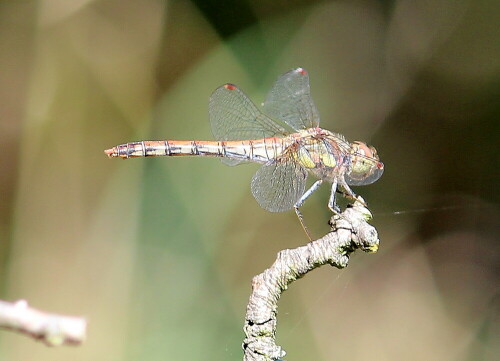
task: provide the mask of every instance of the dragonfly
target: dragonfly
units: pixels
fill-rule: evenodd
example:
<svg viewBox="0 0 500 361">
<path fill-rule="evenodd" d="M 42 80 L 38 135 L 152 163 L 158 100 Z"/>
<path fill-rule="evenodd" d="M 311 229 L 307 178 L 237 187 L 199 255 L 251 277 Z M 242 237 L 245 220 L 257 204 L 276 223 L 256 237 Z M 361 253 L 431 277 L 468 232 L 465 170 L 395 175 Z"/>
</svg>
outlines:
<svg viewBox="0 0 500 361">
<path fill-rule="evenodd" d="M 122 158 L 169 156 L 196 156 L 219 157 L 225 164 L 232 165 L 251 162 L 262 164 L 251 180 L 251 192 L 260 206 L 271 212 L 282 212 L 294 209 L 301 224 L 308 237 L 312 240 L 299 207 L 325 182 L 332 184 L 327 207 L 336 214 L 341 213 L 336 201 L 336 191 L 355 201 L 357 197 L 350 187 L 371 184 L 380 178 L 384 170 L 384 165 L 379 159 L 376 149 L 360 141 L 349 142 L 343 135 L 319 128 L 320 116 L 311 96 L 308 71 L 299 67 L 279 76 L 267 96 L 261 111 L 238 86 L 228 83 L 217 88 L 209 98 L 209 115 L 212 132 L 216 140 L 205 141 L 199 140 L 157 140 L 132 142 L 115 146 L 104 151 L 108 156 Z M 309 174 L 315 176 L 316 180 L 306 191 L 306 181 Z"/>
</svg>

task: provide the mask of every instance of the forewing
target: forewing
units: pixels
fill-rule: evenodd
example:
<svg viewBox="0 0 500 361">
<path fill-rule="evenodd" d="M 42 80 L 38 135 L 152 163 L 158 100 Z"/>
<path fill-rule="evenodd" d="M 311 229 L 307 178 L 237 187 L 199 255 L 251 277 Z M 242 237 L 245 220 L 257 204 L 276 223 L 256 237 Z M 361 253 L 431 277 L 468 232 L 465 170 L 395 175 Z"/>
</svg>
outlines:
<svg viewBox="0 0 500 361">
<path fill-rule="evenodd" d="M 232 84 L 225 84 L 214 91 L 211 96 L 209 102 L 209 115 L 213 134 L 216 140 L 238 140 L 257 139 L 271 137 L 285 134 L 285 129 L 261 112 L 243 92 L 236 86 Z"/>
<path fill-rule="evenodd" d="M 251 190 L 253 195 L 261 207 L 271 212 L 281 212 L 290 210 L 304 193 L 307 175 L 307 171 L 299 164 L 287 157 L 281 157 L 262 166 L 255 174 L 252 179 L 251 186 Z"/>
<path fill-rule="evenodd" d="M 296 130 L 304 129 L 319 126 L 319 114 L 310 94 L 309 75 L 303 68 L 298 68 L 284 74 L 278 78 L 273 87 L 270 91 L 264 103 L 264 111 L 269 115 L 284 122 Z"/>
</svg>

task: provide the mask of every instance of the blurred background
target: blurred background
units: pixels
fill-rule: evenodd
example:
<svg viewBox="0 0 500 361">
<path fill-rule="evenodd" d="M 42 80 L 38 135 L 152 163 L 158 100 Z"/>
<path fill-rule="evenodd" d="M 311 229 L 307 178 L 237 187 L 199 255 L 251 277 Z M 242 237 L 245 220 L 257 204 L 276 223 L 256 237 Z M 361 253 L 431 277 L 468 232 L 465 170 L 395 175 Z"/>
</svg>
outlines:
<svg viewBox="0 0 500 361">
<path fill-rule="evenodd" d="M 81 347 L 48 348 L 23 336 L 0 331 L 0 361 L 52 360 L 242 360 L 242 328 L 252 277 L 271 265 L 280 249 L 303 246 L 307 241 L 294 212 L 271 214 L 258 207 L 248 187 L 257 165 L 227 167 L 216 159 L 172 158 L 109 160 L 102 151 L 117 144 L 145 139 L 211 139 L 207 103 L 212 90 L 228 81 L 237 84 L 259 105 L 277 76 L 300 65 L 310 72 L 312 94 L 321 114 L 322 127 L 374 145 L 385 164 L 385 174 L 376 184 L 353 189 L 368 201 L 382 243 L 378 254 L 354 254 L 347 270 L 322 267 L 292 285 L 279 302 L 278 342 L 288 353 L 287 360 L 495 360 L 499 354 L 499 232 L 500 2 L 493 0 L 386 0 L 332 1 L 118 0 L 0 0 L 0 298 L 11 301 L 24 298 L 34 307 L 57 313 L 83 315 L 89 320 L 88 339 Z M 302 209 L 312 233 L 318 238 L 328 232 L 327 186 L 310 198 Z"/>
</svg>

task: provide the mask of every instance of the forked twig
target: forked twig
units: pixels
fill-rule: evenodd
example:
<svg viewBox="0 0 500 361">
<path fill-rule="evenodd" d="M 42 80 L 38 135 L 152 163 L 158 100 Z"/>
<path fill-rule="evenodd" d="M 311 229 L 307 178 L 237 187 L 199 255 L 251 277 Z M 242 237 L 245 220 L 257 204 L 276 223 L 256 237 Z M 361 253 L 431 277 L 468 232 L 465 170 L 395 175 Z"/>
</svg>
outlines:
<svg viewBox="0 0 500 361">
<path fill-rule="evenodd" d="M 279 252 L 276 260 L 271 267 L 253 278 L 252 285 L 252 293 L 248 302 L 244 330 L 246 337 L 243 343 L 244 355 L 244 361 L 271 361 L 278 360 L 285 356 L 285 351 L 275 343 L 277 320 L 277 303 L 283 291 L 287 289 L 288 285 L 314 269 L 325 264 L 329 264 L 338 268 L 347 267 L 350 254 L 357 249 L 361 249 L 366 252 L 374 252 L 378 250 L 379 241 L 376 229 L 366 222 L 372 218 L 371 212 L 365 207 L 364 201 L 360 196 L 352 207 L 348 207 L 344 212 L 333 216 L 330 222 L 332 228 L 331 232 L 319 239 L 311 242 L 304 246 Z"/>
<path fill-rule="evenodd" d="M 0 328 L 16 331 L 27 335 L 44 343 L 49 346 L 57 346 L 65 344 L 78 345 L 84 341 L 86 333 L 86 320 L 80 317 L 66 316 L 46 313 L 29 307 L 25 300 L 20 300 L 14 303 L 0 301 Z"/>
</svg>

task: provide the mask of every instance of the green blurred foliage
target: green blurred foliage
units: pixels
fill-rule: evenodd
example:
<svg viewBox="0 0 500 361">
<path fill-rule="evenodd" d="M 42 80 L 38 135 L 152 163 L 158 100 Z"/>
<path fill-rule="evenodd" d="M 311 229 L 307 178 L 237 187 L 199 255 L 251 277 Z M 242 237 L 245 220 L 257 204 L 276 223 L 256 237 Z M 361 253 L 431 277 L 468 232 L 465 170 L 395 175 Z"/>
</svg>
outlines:
<svg viewBox="0 0 500 361">
<path fill-rule="evenodd" d="M 82 347 L 50 349 L 25 337 L 4 332 L 0 336 L 0 360 L 241 360 L 242 325 L 252 277 L 269 266 L 280 249 L 296 247 L 307 241 L 293 213 L 271 214 L 259 208 L 249 192 L 249 182 L 257 166 L 226 167 L 215 159 L 135 159 L 124 162 L 106 159 L 102 151 L 117 144 L 143 139 L 211 139 L 207 110 L 207 98 L 216 87 L 227 82 L 238 84 L 259 105 L 277 75 L 300 65 L 310 72 L 312 94 L 319 109 L 323 127 L 375 145 L 387 169 L 380 182 L 355 190 L 369 202 L 382 243 L 378 255 L 355 255 L 346 270 L 321 268 L 293 285 L 280 300 L 278 341 L 288 352 L 287 360 L 423 360 L 493 360 L 498 353 L 498 245 L 500 161 L 498 156 L 500 68 L 499 2 L 493 0 L 381 1 L 191 1 L 70 0 L 4 1 L 0 1 L 0 286 L 2 299 L 27 299 L 33 306 L 55 312 L 85 315 L 90 321 L 88 340 Z M 328 230 L 327 186 L 309 199 L 302 211 L 314 235 L 320 236 Z"/>
</svg>

